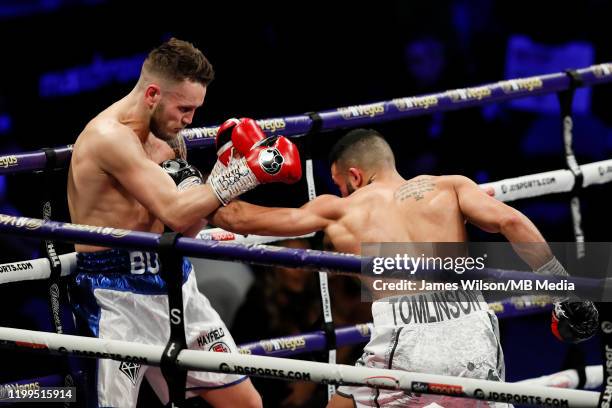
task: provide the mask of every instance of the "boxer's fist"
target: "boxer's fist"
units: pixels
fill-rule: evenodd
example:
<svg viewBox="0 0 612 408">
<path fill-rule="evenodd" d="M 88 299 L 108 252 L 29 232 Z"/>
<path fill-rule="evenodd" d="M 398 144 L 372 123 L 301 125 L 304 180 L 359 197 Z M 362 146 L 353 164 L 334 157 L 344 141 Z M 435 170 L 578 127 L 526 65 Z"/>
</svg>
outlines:
<svg viewBox="0 0 612 408">
<path fill-rule="evenodd" d="M 232 160 L 234 155 L 235 150 L 242 156 L 246 155 L 253 145 L 266 138 L 262 129 L 257 124 L 255 120 L 247 118 L 236 119 L 232 118 L 225 121 L 218 129 L 215 142 L 217 153 L 217 160 L 209 176 L 216 175 L 227 167 Z"/>
<path fill-rule="evenodd" d="M 301 176 L 301 164 L 298 150 L 294 144 L 286 138 L 282 136 L 268 138 L 262 141 L 253 146 L 245 158 L 249 167 L 257 179 L 260 183 L 281 182 L 291 184 L 300 180 Z"/>
<path fill-rule="evenodd" d="M 255 120 L 248 118 L 241 118 L 231 133 L 231 139 L 234 149 L 242 156 L 246 156 L 250 150 L 255 145 L 267 137 Z"/>
<path fill-rule="evenodd" d="M 161 163 L 161 167 L 168 173 L 177 186 L 179 191 L 186 189 L 194 185 L 203 184 L 203 179 L 199 170 L 182 159 L 173 159 L 171 160 L 167 160 Z"/>
<path fill-rule="evenodd" d="M 215 140 L 216 152 L 218 160 L 223 166 L 227 166 L 233 154 L 233 146 L 231 138 L 232 132 L 233 130 L 239 122 L 239 120 L 235 118 L 232 118 L 225 121 L 219 128 L 217 132 Z"/>
<path fill-rule="evenodd" d="M 248 152 L 246 156 L 231 161 L 226 169 L 211 177 L 207 180 L 220 202 L 225 206 L 232 199 L 262 183 L 278 182 L 295 183 L 301 178 L 301 165 L 298 151 L 294 144 L 284 137 L 280 136 L 263 140 L 255 144 Z"/>
<path fill-rule="evenodd" d="M 565 301 L 555 303 L 552 315 L 551 329 L 554 335 L 559 339 L 566 342 L 577 343 L 588 339 L 595 335 L 598 329 L 599 322 L 598 311 L 595 306 L 591 301 Z"/>
</svg>

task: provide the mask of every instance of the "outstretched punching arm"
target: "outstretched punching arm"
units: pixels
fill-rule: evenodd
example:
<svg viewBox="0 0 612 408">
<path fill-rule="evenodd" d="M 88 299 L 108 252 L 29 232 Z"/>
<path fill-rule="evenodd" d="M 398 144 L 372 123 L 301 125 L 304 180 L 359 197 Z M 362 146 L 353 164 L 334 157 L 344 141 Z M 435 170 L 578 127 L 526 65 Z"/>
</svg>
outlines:
<svg viewBox="0 0 612 408">
<path fill-rule="evenodd" d="M 210 223 L 232 232 L 244 234 L 250 234 L 280 236 L 296 236 L 322 230 L 340 218 L 342 209 L 342 198 L 331 195 L 321 195 L 299 208 L 264 207 L 236 200 L 217 210 L 208 218 Z"/>
</svg>

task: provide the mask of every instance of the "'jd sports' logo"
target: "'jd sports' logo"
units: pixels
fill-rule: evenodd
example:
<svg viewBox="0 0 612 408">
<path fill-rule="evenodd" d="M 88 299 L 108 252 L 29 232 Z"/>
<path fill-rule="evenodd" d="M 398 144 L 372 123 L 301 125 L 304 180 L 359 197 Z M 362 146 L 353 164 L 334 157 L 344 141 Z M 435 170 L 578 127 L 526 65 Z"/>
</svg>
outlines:
<svg viewBox="0 0 612 408">
<path fill-rule="evenodd" d="M 605 166 L 599 166 L 598 168 L 598 172 L 600 176 L 603 176 L 608 173 L 612 173 L 612 166 L 608 166 L 604 167 Z"/>
<path fill-rule="evenodd" d="M 129 378 L 133 385 L 136 385 L 136 383 L 141 365 L 136 363 L 122 362 L 121 361 L 119 368 L 119 370 Z"/>
<path fill-rule="evenodd" d="M 476 389 L 474 392 L 474 398 L 479 399 L 483 399 L 485 398 L 485 394 L 483 390 L 481 389 Z"/>
</svg>

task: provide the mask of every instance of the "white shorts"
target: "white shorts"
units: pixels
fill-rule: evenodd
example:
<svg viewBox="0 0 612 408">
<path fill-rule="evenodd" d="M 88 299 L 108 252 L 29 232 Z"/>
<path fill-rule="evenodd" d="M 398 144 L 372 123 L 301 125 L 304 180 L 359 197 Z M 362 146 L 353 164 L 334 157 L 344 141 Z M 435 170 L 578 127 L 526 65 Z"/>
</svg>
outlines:
<svg viewBox="0 0 612 408">
<path fill-rule="evenodd" d="M 81 323 L 86 323 L 87 334 L 99 338 L 165 346 L 169 338 L 170 330 L 165 282 L 161 278 L 156 254 L 112 250 L 87 255 L 79 254 L 77 260 L 78 270 L 71 289 L 71 299 Z M 166 404 L 169 399 L 168 388 L 159 367 L 155 367 L 100 358 L 95 366 L 95 378 L 90 378 L 91 392 L 87 406 L 120 407 L 136 407 L 139 388 L 145 376 L 162 402 Z M 183 264 L 183 297 L 186 338 L 190 349 L 224 352 L 238 352 L 234 341 L 225 325 L 204 295 L 199 292 L 191 264 L 185 260 Z M 186 397 L 196 396 L 199 390 L 226 387 L 239 383 L 248 377 L 238 375 L 193 371 L 188 371 Z M 126 268 L 126 252 L 131 266 Z M 94 271 L 105 269 L 101 274 Z"/>
<path fill-rule="evenodd" d="M 504 365 L 496 316 L 490 311 L 480 292 L 458 291 L 427 293 L 387 298 L 374 302 L 372 308 L 374 327 L 372 336 L 356 366 L 381 368 L 500 381 L 504 380 Z M 471 407 L 508 406 L 461 398 L 364 387 L 340 386 L 337 393 L 354 401 L 356 407 L 424 407 L 433 403 L 432 407 Z"/>
</svg>

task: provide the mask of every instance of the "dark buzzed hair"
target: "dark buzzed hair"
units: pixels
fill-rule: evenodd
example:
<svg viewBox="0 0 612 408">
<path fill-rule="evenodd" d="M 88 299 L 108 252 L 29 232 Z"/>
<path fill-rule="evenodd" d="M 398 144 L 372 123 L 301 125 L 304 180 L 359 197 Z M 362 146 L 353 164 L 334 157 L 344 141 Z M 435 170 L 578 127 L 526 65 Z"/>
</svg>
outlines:
<svg viewBox="0 0 612 408">
<path fill-rule="evenodd" d="M 154 74 L 159 75 L 167 79 L 179 82 L 186 80 L 199 83 L 205 86 L 209 84 L 214 78 L 214 71 L 212 66 L 203 53 L 192 44 L 186 41 L 180 40 L 173 37 L 156 48 L 149 53 L 143 64 L 142 70 Z"/>
<path fill-rule="evenodd" d="M 365 169 L 374 169 L 389 166 L 395 167 L 395 162 L 394 155 L 390 147 L 383 137 L 378 131 L 371 129 L 360 129 L 352 130 L 342 137 L 333 147 L 330 153 L 329 158 L 330 165 L 334 163 L 345 168 L 352 167 L 359 167 Z"/>
</svg>

